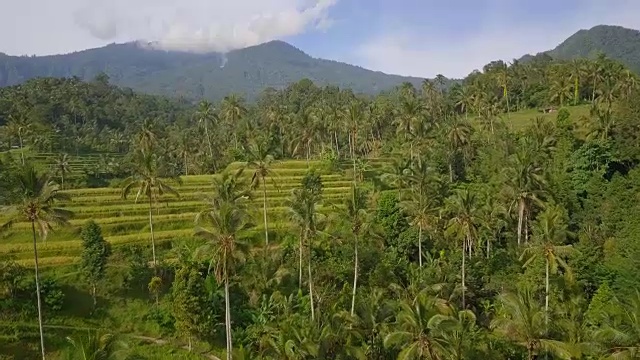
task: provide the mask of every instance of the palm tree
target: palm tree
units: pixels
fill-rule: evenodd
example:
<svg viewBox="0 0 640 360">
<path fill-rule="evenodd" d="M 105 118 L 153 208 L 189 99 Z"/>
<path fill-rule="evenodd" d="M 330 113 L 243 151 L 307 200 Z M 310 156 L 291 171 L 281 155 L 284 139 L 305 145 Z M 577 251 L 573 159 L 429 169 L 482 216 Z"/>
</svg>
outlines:
<svg viewBox="0 0 640 360">
<path fill-rule="evenodd" d="M 211 256 L 212 262 L 215 262 L 215 273 L 219 282 L 224 282 L 225 310 L 225 328 L 227 345 L 227 360 L 231 359 L 233 349 L 232 342 L 229 285 L 229 273 L 231 268 L 233 268 L 233 260 L 240 257 L 242 247 L 237 238 L 239 232 L 248 226 L 248 216 L 246 212 L 243 208 L 232 202 L 220 202 L 213 210 L 209 208 L 197 214 L 195 222 L 198 224 L 206 223 L 211 226 L 210 230 L 199 226 L 195 231 L 196 235 L 208 240 L 208 244 L 203 246 Z"/>
<path fill-rule="evenodd" d="M 461 110 L 465 115 L 465 119 L 468 119 L 468 115 L 469 107 L 471 107 L 473 103 L 473 95 L 468 86 L 462 86 L 456 94 L 456 106 L 459 106 Z"/>
<path fill-rule="evenodd" d="M 147 197 L 149 206 L 149 223 L 151 239 L 153 264 L 155 270 L 157 271 L 157 264 L 155 246 L 155 241 L 153 227 L 153 205 L 159 198 L 165 194 L 170 194 L 179 197 L 179 193 L 165 182 L 162 178 L 158 168 L 158 160 L 154 154 L 141 152 L 136 159 L 136 167 L 133 175 L 123 181 L 121 195 L 125 200 L 133 190 L 137 189 L 135 200 L 136 204 L 142 195 Z M 173 177 L 173 180 L 180 183 L 181 179 Z"/>
<path fill-rule="evenodd" d="M 269 239 L 267 215 L 267 202 L 266 181 L 267 177 L 271 177 L 274 174 L 271 166 L 274 160 L 273 156 L 269 152 L 271 150 L 261 144 L 256 144 L 249 152 L 251 160 L 249 162 L 249 167 L 253 168 L 254 172 L 252 176 L 251 185 L 252 189 L 256 189 L 262 183 L 263 199 L 263 213 L 265 237 L 265 246 L 268 247 L 269 243 Z"/>
<path fill-rule="evenodd" d="M 303 251 L 304 243 L 308 244 L 307 248 L 308 262 L 308 276 L 311 316 L 315 321 L 315 314 L 313 292 L 313 287 L 311 265 L 311 241 L 318 229 L 318 221 L 317 206 L 320 200 L 319 194 L 304 188 L 293 189 L 291 198 L 286 202 L 290 210 L 290 215 L 293 220 L 301 231 L 301 235 L 299 245 L 299 286 L 302 287 L 302 273 Z"/>
<path fill-rule="evenodd" d="M 374 223 L 374 219 L 373 215 L 369 210 L 367 194 L 354 183 L 351 187 L 351 191 L 348 198 L 344 200 L 345 210 L 339 215 L 350 223 L 354 242 L 354 274 L 350 315 L 354 316 L 356 294 L 358 279 L 359 260 L 358 257 L 358 248 L 359 242 L 362 236 L 371 235 L 371 231 Z"/>
<path fill-rule="evenodd" d="M 546 182 L 543 175 L 543 169 L 534 162 L 531 155 L 526 151 L 522 151 L 513 155 L 509 160 L 510 164 L 504 169 L 503 174 L 506 181 L 504 189 L 507 197 L 511 200 L 510 212 L 514 207 L 517 207 L 518 221 L 517 233 L 518 245 L 520 245 L 523 233 L 525 233 L 525 241 L 528 241 L 528 221 L 532 208 L 535 203 L 541 204 L 542 202 L 540 198 L 543 193 Z"/>
<path fill-rule="evenodd" d="M 73 215 L 70 211 L 54 207 L 54 202 L 70 200 L 69 196 L 60 192 L 58 186 L 50 180 L 49 176 L 45 174 L 38 174 L 34 168 L 27 165 L 22 170 L 16 180 L 22 199 L 22 204 L 1 210 L 5 214 L 9 214 L 9 221 L 0 227 L 0 230 L 5 230 L 18 221 L 26 221 L 31 223 L 35 268 L 35 275 L 38 315 L 42 358 L 45 359 L 45 353 L 42 316 L 41 298 L 39 276 L 39 262 L 36 237 L 36 231 L 42 240 L 46 240 L 47 235 L 52 229 L 52 224 L 63 225 L 67 224 L 69 218 Z"/>
<path fill-rule="evenodd" d="M 435 214 L 436 210 L 434 203 L 430 197 L 429 190 L 430 183 L 434 182 L 437 180 L 431 173 L 426 160 L 422 158 L 416 158 L 407 170 L 406 182 L 411 185 L 411 190 L 409 194 L 409 199 L 401 202 L 401 204 L 411 219 L 411 223 L 418 228 L 419 232 L 418 241 L 418 250 L 419 266 L 422 267 L 423 260 L 422 245 L 424 231 L 431 230 L 434 225 L 437 221 Z"/>
<path fill-rule="evenodd" d="M 65 174 L 69 173 L 70 171 L 69 158 L 68 154 L 64 153 L 65 154 L 60 154 L 56 159 L 54 167 L 55 171 L 54 171 L 57 176 L 58 174 L 61 178 L 61 189 L 64 189 L 64 180 Z"/>
<path fill-rule="evenodd" d="M 147 118 L 143 120 L 140 126 L 140 129 L 136 136 L 135 140 L 138 147 L 140 151 L 146 153 L 150 153 L 158 141 L 157 128 L 156 122 L 152 118 Z"/>
<path fill-rule="evenodd" d="M 584 60 L 580 59 L 575 59 L 571 61 L 570 74 L 570 79 L 573 80 L 573 87 L 574 93 L 573 97 L 574 103 L 574 107 L 578 103 L 580 96 L 580 91 L 579 87 L 581 82 L 581 80 L 586 71 L 585 70 L 585 64 Z"/>
<path fill-rule="evenodd" d="M 9 116 L 9 120 L 6 126 L 10 136 L 14 136 L 18 138 L 21 155 L 21 161 L 23 166 L 25 165 L 24 148 L 23 140 L 26 135 L 28 135 L 31 129 L 31 125 L 28 121 L 26 117 L 20 116 L 19 117 Z"/>
<path fill-rule="evenodd" d="M 422 114 L 424 110 L 424 104 L 418 97 L 413 96 L 411 97 L 403 97 L 394 118 L 393 123 L 396 127 L 396 134 L 404 138 L 405 144 L 409 143 L 410 149 L 410 158 L 413 159 L 413 137 L 415 137 L 419 131 L 418 128 L 421 126 Z"/>
<path fill-rule="evenodd" d="M 217 119 L 217 115 L 213 106 L 209 101 L 203 100 L 199 104 L 198 109 L 195 114 L 197 118 L 198 123 L 204 128 L 205 132 L 205 136 L 207 143 L 209 151 L 209 155 L 213 160 L 213 149 L 209 132 L 208 128 L 210 123 L 214 123 Z"/>
<path fill-rule="evenodd" d="M 558 100 L 561 107 L 563 107 L 565 98 L 569 98 L 571 95 L 571 84 L 567 76 L 563 72 L 559 72 L 554 75 L 554 79 L 551 83 L 549 90 L 551 95 L 550 99 L 552 102 Z"/>
<path fill-rule="evenodd" d="M 545 261 L 545 307 L 546 321 L 548 324 L 549 308 L 549 300 L 550 288 L 549 279 L 550 273 L 556 274 L 560 266 L 566 273 L 571 274 L 570 269 L 562 257 L 568 255 L 572 249 L 572 245 L 561 245 L 565 242 L 568 233 L 567 226 L 563 219 L 563 213 L 562 209 L 554 205 L 550 205 L 539 215 L 535 234 L 537 244 L 526 248 L 522 254 L 521 259 L 527 259 L 523 266 L 527 267 L 540 256 L 544 257 Z"/>
<path fill-rule="evenodd" d="M 115 336 L 111 334 L 101 334 L 97 333 L 88 333 L 86 338 L 75 339 L 70 337 L 66 338 L 70 345 L 70 347 L 64 355 L 64 360 L 110 360 L 123 359 L 128 348 L 127 344 L 120 340 Z"/>
<path fill-rule="evenodd" d="M 507 111 L 507 116 L 509 116 L 510 110 L 509 95 L 508 88 L 510 80 L 510 73 L 509 68 L 506 64 L 502 64 L 502 66 L 497 70 L 496 75 L 496 80 L 498 85 L 503 91 L 503 97 L 506 101 Z"/>
<path fill-rule="evenodd" d="M 226 121 L 228 125 L 232 127 L 237 126 L 240 120 L 246 115 L 247 111 L 246 107 L 244 105 L 244 100 L 239 96 L 235 94 L 230 95 L 225 97 L 222 103 L 222 115 Z M 236 149 L 238 145 L 237 133 L 233 130 L 234 136 L 234 140 Z"/>
<path fill-rule="evenodd" d="M 448 141 L 449 153 L 449 168 L 450 182 L 454 182 L 453 164 L 456 158 L 460 154 L 464 154 L 468 147 L 470 142 L 471 132 L 471 126 L 466 122 L 461 121 L 454 117 L 453 120 L 448 123 L 446 130 L 446 134 Z"/>
<path fill-rule="evenodd" d="M 365 119 L 365 115 L 363 103 L 359 100 L 355 100 L 350 103 L 346 108 L 343 115 L 345 124 L 349 130 L 349 140 L 351 156 L 353 164 L 353 173 L 354 181 L 356 181 L 356 153 L 358 137 L 358 132 L 359 126 L 363 123 Z"/>
<path fill-rule="evenodd" d="M 416 360 L 423 359 L 438 360 L 442 359 L 449 344 L 442 336 L 442 323 L 452 313 L 452 309 L 444 300 L 420 294 L 412 302 L 401 301 L 400 306 L 400 311 L 397 315 L 394 329 L 384 338 L 384 345 L 388 348 L 402 348 L 398 356 L 398 360 Z"/>
<path fill-rule="evenodd" d="M 636 291 L 629 300 L 623 303 L 613 311 L 608 311 L 602 315 L 606 322 L 593 333 L 593 337 L 598 341 L 606 346 L 610 355 L 607 359 L 637 359 L 640 355 L 640 316 L 640 292 Z"/>
<path fill-rule="evenodd" d="M 534 298 L 533 294 L 527 289 L 523 290 L 519 290 L 516 294 L 510 293 L 502 294 L 498 297 L 501 307 L 498 316 L 491 322 L 491 326 L 497 333 L 526 348 L 528 355 L 528 360 L 533 360 L 540 351 L 550 352 L 563 359 L 571 359 L 571 353 L 567 348 L 566 344 L 545 337 L 546 329 L 545 321 L 546 315 Z"/>
<path fill-rule="evenodd" d="M 465 281 L 465 263 L 466 257 L 465 252 L 468 251 L 470 256 L 474 242 L 477 238 L 477 228 L 480 222 L 479 209 L 477 204 L 476 195 L 467 189 L 460 189 L 447 200 L 446 209 L 452 216 L 447 225 L 447 233 L 456 236 L 462 240 L 462 258 L 461 277 L 462 285 L 461 289 L 462 293 L 462 309 L 466 309 L 465 296 L 465 290 L 466 286 Z"/>
</svg>

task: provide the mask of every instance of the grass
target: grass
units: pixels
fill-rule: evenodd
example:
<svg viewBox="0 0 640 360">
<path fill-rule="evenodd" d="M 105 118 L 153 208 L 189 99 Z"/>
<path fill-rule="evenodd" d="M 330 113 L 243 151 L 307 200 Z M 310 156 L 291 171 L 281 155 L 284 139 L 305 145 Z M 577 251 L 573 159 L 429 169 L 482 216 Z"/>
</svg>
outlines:
<svg viewBox="0 0 640 360">
<path fill-rule="evenodd" d="M 501 117 L 503 121 L 515 131 L 522 131 L 532 124 L 535 118 L 539 117 L 555 121 L 558 113 L 557 111 L 550 113 L 542 113 L 535 109 L 528 109 L 508 114 L 503 114 Z M 579 121 L 582 116 L 589 116 L 590 112 L 590 105 L 580 105 L 576 106 L 569 106 L 565 108 L 570 112 L 570 119 L 580 128 L 582 124 Z"/>
</svg>

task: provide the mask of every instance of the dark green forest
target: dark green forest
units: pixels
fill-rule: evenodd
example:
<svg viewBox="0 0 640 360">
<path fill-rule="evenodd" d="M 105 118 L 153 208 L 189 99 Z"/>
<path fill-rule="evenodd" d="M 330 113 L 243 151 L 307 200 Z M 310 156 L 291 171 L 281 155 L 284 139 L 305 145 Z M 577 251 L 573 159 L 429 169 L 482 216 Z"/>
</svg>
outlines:
<svg viewBox="0 0 640 360">
<path fill-rule="evenodd" d="M 640 89 L 636 73 L 602 54 L 595 58 L 560 61 L 544 55 L 510 65 L 497 60 L 450 87 L 442 76 L 415 86 L 408 82 L 373 97 L 303 79 L 283 89 L 265 89 L 254 103 L 230 93 L 222 101 L 193 103 L 137 93 L 111 85 L 109 77 L 101 73 L 93 80 L 40 78 L 0 90 L 0 203 L 2 210 L 0 281 L 0 351 L 7 358 L 89 358 L 366 359 L 637 359 L 640 355 L 640 206 L 640 151 Z M 105 207 L 118 200 L 142 211 L 144 243 L 134 245 L 112 241 L 103 235 L 108 225 L 71 209 L 70 198 L 80 194 L 87 207 Z M 176 228 L 158 228 L 161 204 L 185 196 L 199 179 L 207 179 L 206 193 L 198 196 L 188 232 L 161 243 L 159 234 Z M 38 267 L 38 247 L 43 261 L 56 233 L 63 234 L 75 218 L 82 219 L 81 231 L 70 232 L 68 244 L 82 247 L 72 265 Z M 69 158 L 95 156 L 83 168 L 70 169 Z M 30 243 L 28 259 L 14 258 L 21 245 Z M 276 200 L 284 215 L 276 218 L 266 209 Z M 277 195 L 290 181 L 296 181 L 287 192 Z M 125 206 L 117 216 L 129 217 Z"/>
</svg>

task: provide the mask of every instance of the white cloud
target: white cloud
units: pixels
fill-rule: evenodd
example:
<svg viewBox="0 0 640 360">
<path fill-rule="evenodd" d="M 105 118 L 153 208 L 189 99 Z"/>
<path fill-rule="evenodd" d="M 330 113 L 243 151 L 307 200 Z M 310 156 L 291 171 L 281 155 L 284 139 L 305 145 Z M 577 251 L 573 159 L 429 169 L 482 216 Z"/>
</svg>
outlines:
<svg viewBox="0 0 640 360">
<path fill-rule="evenodd" d="M 500 0 L 487 2 L 486 12 L 477 16 L 483 16 L 480 31 L 472 31 L 453 40 L 452 37 L 439 33 L 437 28 L 426 32 L 420 27 L 413 28 L 393 26 L 382 29 L 361 45 L 356 47 L 351 57 L 356 62 L 365 67 L 389 73 L 426 77 L 433 77 L 437 74 L 460 78 L 494 60 L 500 59 L 508 61 L 528 53 L 535 53 L 551 49 L 579 29 L 585 29 L 600 24 L 618 25 L 633 28 L 640 28 L 640 1 L 632 0 L 583 0 L 582 4 L 568 18 L 546 22 L 542 19 L 535 19 L 535 22 L 520 18 L 504 10 L 504 3 Z"/>
<path fill-rule="evenodd" d="M 28 0 L 16 1 L 9 0 L 9 5 L 3 7 L 6 13 L 16 14 L 16 18 L 0 23 L 0 50 L 12 53 L 54 53 L 101 45 L 107 42 L 117 42 L 141 40 L 165 49 L 194 51 L 198 52 L 215 51 L 228 51 L 314 30 L 323 30 L 332 23 L 327 12 L 338 0 L 57 0 Z"/>
</svg>

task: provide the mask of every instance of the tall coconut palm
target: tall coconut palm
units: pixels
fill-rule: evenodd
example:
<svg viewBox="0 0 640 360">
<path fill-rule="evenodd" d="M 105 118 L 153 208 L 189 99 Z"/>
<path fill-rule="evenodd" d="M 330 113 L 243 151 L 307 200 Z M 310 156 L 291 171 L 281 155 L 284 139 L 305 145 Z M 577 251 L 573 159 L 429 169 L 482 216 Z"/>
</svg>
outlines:
<svg viewBox="0 0 640 360">
<path fill-rule="evenodd" d="M 471 107 L 473 103 L 473 95 L 468 86 L 461 86 L 456 94 L 456 104 L 465 115 L 465 119 L 468 119 L 468 115 L 469 107 Z"/>
<path fill-rule="evenodd" d="M 571 61 L 569 73 L 570 75 L 570 80 L 573 80 L 573 92 L 574 90 L 573 99 L 573 104 L 576 105 L 580 99 L 580 85 L 583 77 L 586 71 L 585 63 L 583 59 L 575 59 Z"/>
<path fill-rule="evenodd" d="M 374 216 L 369 210 L 368 197 L 366 193 L 354 183 L 351 187 L 351 192 L 344 202 L 345 210 L 340 212 L 340 217 L 349 222 L 354 243 L 354 272 L 351 307 L 350 313 L 352 317 L 355 311 L 355 304 L 358 281 L 359 261 L 358 255 L 359 243 L 363 236 L 373 236 L 372 232 L 374 225 Z"/>
<path fill-rule="evenodd" d="M 564 101 L 571 96 L 571 84 L 568 77 L 562 72 L 554 74 L 554 78 L 551 84 L 549 89 L 550 95 L 550 102 L 558 101 L 560 107 L 564 107 Z"/>
<path fill-rule="evenodd" d="M 209 125 L 214 123 L 217 119 L 217 115 L 213 106 L 211 102 L 203 100 L 199 104 L 197 110 L 195 114 L 198 124 L 204 128 L 205 132 L 205 136 L 209 152 L 209 156 L 213 159 L 213 149 L 209 132 Z"/>
<path fill-rule="evenodd" d="M 461 278 L 462 285 L 461 289 L 462 295 L 462 308 L 466 309 L 465 294 L 466 287 L 465 280 L 466 271 L 465 267 L 466 253 L 468 251 L 470 256 L 473 245 L 477 238 L 477 229 L 481 221 L 476 195 L 467 189 L 460 189 L 453 195 L 447 199 L 446 206 L 446 210 L 452 215 L 447 225 L 447 234 L 454 235 L 462 241 L 462 255 Z"/>
<path fill-rule="evenodd" d="M 18 221 L 30 222 L 33 241 L 33 245 L 37 304 L 42 358 L 45 359 L 45 353 L 40 286 L 39 277 L 39 262 L 36 236 L 36 232 L 44 242 L 53 225 L 64 225 L 68 223 L 68 219 L 73 215 L 70 211 L 54 207 L 55 202 L 70 200 L 69 196 L 60 192 L 58 185 L 52 182 L 47 174 L 38 174 L 34 168 L 27 164 L 22 170 L 16 180 L 22 199 L 22 203 L 5 209 L 1 209 L 3 214 L 9 214 L 9 221 L 0 227 L 0 230 L 5 230 Z"/>
<path fill-rule="evenodd" d="M 317 206 L 320 201 L 320 196 L 311 190 L 303 188 L 293 189 L 291 198 L 286 202 L 290 210 L 290 216 L 299 229 L 301 234 L 299 244 L 299 286 L 302 287 L 302 276 L 304 245 L 306 242 L 307 246 L 308 265 L 307 263 L 311 316 L 315 321 L 315 313 L 313 291 L 312 271 L 311 260 L 311 242 L 318 229 L 319 221 L 317 210 Z"/>
<path fill-rule="evenodd" d="M 509 116 L 510 112 L 509 92 L 508 89 L 511 78 L 510 70 L 507 64 L 503 64 L 497 71 L 495 75 L 498 86 L 503 90 L 503 97 L 506 101 L 507 112 L 507 116 Z"/>
<path fill-rule="evenodd" d="M 262 184 L 263 201 L 263 214 L 265 237 L 265 246 L 269 246 L 268 220 L 267 219 L 267 194 L 266 185 L 267 177 L 270 177 L 272 181 L 274 173 L 271 167 L 274 160 L 273 156 L 270 153 L 270 149 L 261 144 L 256 144 L 249 150 L 250 156 L 249 167 L 253 168 L 254 170 L 252 177 L 251 184 L 252 189 L 255 189 Z"/>
<path fill-rule="evenodd" d="M 410 216 L 412 225 L 418 228 L 419 233 L 418 240 L 418 250 L 419 266 L 422 267 L 423 261 L 422 244 L 424 232 L 432 229 L 437 220 L 435 204 L 429 193 L 429 188 L 437 179 L 431 173 L 426 160 L 422 158 L 416 158 L 407 170 L 406 179 L 407 183 L 412 187 L 408 195 L 409 198 L 402 201 L 401 205 Z"/>
<path fill-rule="evenodd" d="M 396 127 L 396 133 L 398 136 L 403 138 L 404 142 L 410 146 L 410 158 L 413 158 L 413 139 L 417 134 L 421 125 L 422 115 L 424 111 L 424 103 L 418 98 L 414 96 L 407 97 L 403 97 L 397 110 L 393 122 Z"/>
<path fill-rule="evenodd" d="M 21 154 L 21 161 L 23 166 L 25 165 L 24 146 L 23 142 L 25 137 L 30 133 L 31 129 L 31 124 L 26 117 L 22 116 L 15 117 L 10 114 L 9 120 L 6 126 L 10 136 L 13 137 L 17 137 L 19 142 L 19 146 Z"/>
<path fill-rule="evenodd" d="M 453 165 L 457 156 L 461 154 L 464 155 L 470 145 L 470 141 L 472 128 L 468 123 L 454 117 L 447 125 L 445 130 L 448 141 L 449 155 L 449 172 L 450 182 L 454 181 Z"/>
<path fill-rule="evenodd" d="M 411 302 L 404 301 L 400 302 L 400 311 L 397 315 L 395 323 L 389 334 L 384 338 L 384 347 L 401 349 L 397 359 L 408 360 L 418 360 L 422 359 L 437 360 L 443 359 L 449 344 L 442 335 L 442 325 L 445 318 L 451 315 L 452 309 L 444 300 L 420 294 Z"/>
<path fill-rule="evenodd" d="M 64 186 L 65 174 L 68 174 L 70 171 L 69 157 L 68 154 L 64 153 L 65 154 L 59 154 L 55 161 L 54 168 L 54 172 L 55 174 L 60 176 L 61 180 L 61 189 L 64 189 Z"/>
<path fill-rule="evenodd" d="M 246 114 L 247 110 L 244 104 L 244 99 L 236 94 L 232 94 L 225 97 L 222 103 L 222 116 L 226 121 L 228 126 L 232 128 L 237 126 L 239 122 Z M 234 145 L 237 149 L 238 144 L 238 140 L 236 131 L 233 131 L 234 137 Z"/>
<path fill-rule="evenodd" d="M 533 294 L 528 289 L 520 290 L 516 293 L 510 293 L 502 294 L 498 297 L 500 305 L 498 315 L 491 323 L 491 328 L 501 335 L 526 349 L 528 354 L 527 359 L 534 360 L 538 354 L 542 351 L 550 352 L 562 359 L 571 359 L 571 353 L 566 344 L 546 337 L 545 314 L 543 310 L 534 298 Z"/>
<path fill-rule="evenodd" d="M 561 267 L 565 273 L 571 275 L 571 271 L 563 257 L 568 255 L 572 249 L 572 245 L 564 245 L 568 233 L 567 226 L 563 218 L 563 210 L 556 205 L 549 205 L 539 216 L 534 232 L 535 244 L 525 249 L 521 257 L 526 260 L 523 266 L 527 267 L 539 257 L 543 257 L 545 261 L 545 305 L 546 323 L 548 323 L 549 312 L 550 276 L 551 273 L 556 274 Z"/>
<path fill-rule="evenodd" d="M 137 154 L 137 158 L 135 163 L 134 174 L 128 178 L 124 180 L 121 193 L 122 198 L 125 199 L 137 188 L 135 199 L 136 204 L 142 196 L 147 197 L 149 208 L 149 222 L 152 250 L 152 259 L 154 268 L 157 272 L 157 264 L 154 233 L 153 226 L 153 205 L 157 202 L 158 198 L 166 194 L 170 194 L 179 197 L 179 193 L 162 178 L 159 168 L 158 159 L 154 154 L 141 152 Z M 172 180 L 178 183 L 182 181 L 177 177 L 173 177 Z"/>
<path fill-rule="evenodd" d="M 349 138 L 350 150 L 353 166 L 353 178 L 356 182 L 356 152 L 358 144 L 358 134 L 359 128 L 365 120 L 365 110 L 362 102 L 358 100 L 354 100 L 345 108 L 343 116 L 343 120 L 346 126 L 349 130 Z"/>
<path fill-rule="evenodd" d="M 195 222 L 210 227 L 208 228 L 198 226 L 195 231 L 196 235 L 205 239 L 209 242 L 198 251 L 205 252 L 210 255 L 211 260 L 215 265 L 215 274 L 218 281 L 224 283 L 225 311 L 226 355 L 227 360 L 231 360 L 233 350 L 232 337 L 229 286 L 230 274 L 235 260 L 244 258 L 242 254 L 246 248 L 238 240 L 238 233 L 248 227 L 248 215 L 243 207 L 238 202 L 218 201 L 213 208 L 208 208 L 197 214 Z"/>
</svg>

